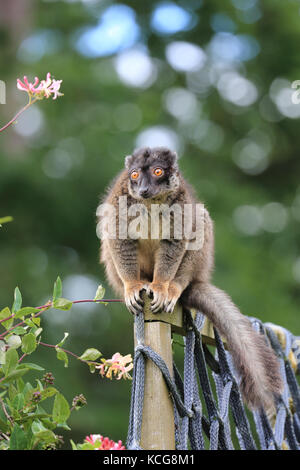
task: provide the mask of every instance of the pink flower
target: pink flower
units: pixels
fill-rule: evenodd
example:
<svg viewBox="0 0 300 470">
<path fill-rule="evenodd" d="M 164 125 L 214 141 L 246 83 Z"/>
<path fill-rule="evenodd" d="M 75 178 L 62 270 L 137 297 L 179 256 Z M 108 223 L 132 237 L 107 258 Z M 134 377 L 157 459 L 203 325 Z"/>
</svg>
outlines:
<svg viewBox="0 0 300 470">
<path fill-rule="evenodd" d="M 20 79 L 17 79 L 17 88 L 28 93 L 30 97 L 33 97 L 37 99 L 49 98 L 53 93 L 53 99 L 55 99 L 59 96 L 62 96 L 63 94 L 59 92 L 60 87 L 62 80 L 51 79 L 51 74 L 47 72 L 46 80 L 42 80 L 38 86 L 39 80 L 36 76 L 33 84 L 29 82 L 25 75 L 23 79 L 23 83 Z"/>
<path fill-rule="evenodd" d="M 123 446 L 122 442 L 120 439 L 117 443 L 107 437 L 103 438 L 103 436 L 99 434 L 92 434 L 88 436 L 86 436 L 85 441 L 93 445 L 94 446 L 94 450 L 125 450 L 125 446 Z"/>
<path fill-rule="evenodd" d="M 48 73 L 46 79 L 47 80 L 42 80 L 39 88 L 40 90 L 38 91 L 43 91 L 46 98 L 49 98 L 52 94 L 53 93 L 54 94 L 53 99 L 57 99 L 57 96 L 62 96 L 63 94 L 58 91 L 60 87 L 62 80 L 59 80 L 51 79 L 51 75 L 52 74 Z"/>
<path fill-rule="evenodd" d="M 123 356 L 119 353 L 115 353 L 111 359 L 105 360 L 107 359 L 102 359 L 103 364 L 95 367 L 100 370 L 101 375 L 111 379 L 114 374 L 119 381 L 122 377 L 125 379 L 132 378 L 128 372 L 133 369 L 132 358 L 130 354 Z"/>
<path fill-rule="evenodd" d="M 98 434 L 92 434 L 88 436 L 86 436 L 85 440 L 91 444 L 93 445 L 97 443 L 97 442 L 101 442 L 99 443 L 101 444 L 103 437 L 102 435 Z"/>
<path fill-rule="evenodd" d="M 35 77 L 35 82 L 33 83 L 29 83 L 26 75 L 23 78 L 24 83 L 19 79 L 17 79 L 17 88 L 21 90 L 21 91 L 25 91 L 29 93 L 33 94 L 37 92 L 39 87 L 35 88 L 39 82 L 39 81 L 38 77 Z"/>
</svg>

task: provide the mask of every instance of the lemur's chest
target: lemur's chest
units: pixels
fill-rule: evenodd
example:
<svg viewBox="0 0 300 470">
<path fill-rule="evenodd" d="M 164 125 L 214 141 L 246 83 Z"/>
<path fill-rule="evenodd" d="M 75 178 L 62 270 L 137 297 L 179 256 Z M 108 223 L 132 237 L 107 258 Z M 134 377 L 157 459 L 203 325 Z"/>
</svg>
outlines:
<svg viewBox="0 0 300 470">
<path fill-rule="evenodd" d="M 138 257 L 141 274 L 142 278 L 144 275 L 147 279 L 152 280 L 154 270 L 156 254 L 159 249 L 162 236 L 161 220 L 161 216 L 155 217 L 151 216 L 151 212 L 147 211 L 149 212 L 144 214 L 144 230 L 141 236 L 138 240 Z"/>
<path fill-rule="evenodd" d="M 140 239 L 138 242 L 138 260 L 140 269 L 141 277 L 145 277 L 150 280 L 152 280 L 154 270 L 156 253 L 158 252 L 160 244 L 160 240 L 144 239 Z"/>
<path fill-rule="evenodd" d="M 137 241 L 138 259 L 140 268 L 141 276 L 151 280 L 153 275 L 156 255 L 160 247 L 161 240 L 170 237 L 170 226 L 172 226 L 173 218 L 167 210 L 164 210 L 157 204 L 152 205 L 144 204 L 138 207 L 137 215 L 133 216 L 133 213 L 129 214 L 134 217 L 129 219 L 128 230 L 128 236 L 138 240 Z"/>
</svg>

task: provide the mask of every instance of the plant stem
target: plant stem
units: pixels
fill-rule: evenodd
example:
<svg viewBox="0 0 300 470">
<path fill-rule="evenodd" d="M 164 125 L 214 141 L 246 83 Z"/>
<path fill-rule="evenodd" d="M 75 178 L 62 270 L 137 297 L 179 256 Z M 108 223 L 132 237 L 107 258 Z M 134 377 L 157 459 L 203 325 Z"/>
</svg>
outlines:
<svg viewBox="0 0 300 470">
<path fill-rule="evenodd" d="M 123 302 L 123 300 L 121 299 L 106 299 L 96 300 L 89 299 L 85 300 L 82 300 L 72 301 L 72 304 L 84 303 L 91 302 L 99 302 L 108 303 L 119 302 Z M 52 306 L 52 302 L 49 303 L 42 306 L 34 307 L 36 308 L 43 311 L 33 315 L 33 317 L 37 317 L 46 310 Z M 14 318 L 15 314 L 11 314 L 11 315 L 5 318 L 0 320 L 0 324 L 12 318 Z M 20 324 L 14 325 L 9 331 L 8 329 L 6 333 L 17 326 L 18 326 L 24 323 L 24 322 L 18 323 Z M 2 336 L 1 334 L 0 337 Z"/>
<path fill-rule="evenodd" d="M 38 344 L 43 346 L 56 349 L 58 347 L 59 349 L 81 361 L 82 362 L 89 364 L 93 364 L 98 365 L 100 364 L 94 361 L 84 360 L 74 353 L 68 350 L 56 345 L 53 345 L 39 341 L 39 343 Z"/>
<path fill-rule="evenodd" d="M 6 129 L 16 121 L 16 120 L 20 115 L 22 113 L 25 111 L 33 104 L 37 101 L 37 98 L 32 101 L 30 96 L 29 101 L 7 124 L 6 125 L 1 128 L 0 127 L 0 132 L 4 131 Z"/>
<path fill-rule="evenodd" d="M 13 424 L 13 420 L 12 419 L 7 412 L 6 408 L 5 407 L 4 401 L 3 401 L 1 397 L 0 400 L 1 406 L 6 417 L 8 421 L 12 424 Z"/>
<path fill-rule="evenodd" d="M 19 358 L 18 363 L 19 363 L 28 355 L 25 353 Z"/>
</svg>

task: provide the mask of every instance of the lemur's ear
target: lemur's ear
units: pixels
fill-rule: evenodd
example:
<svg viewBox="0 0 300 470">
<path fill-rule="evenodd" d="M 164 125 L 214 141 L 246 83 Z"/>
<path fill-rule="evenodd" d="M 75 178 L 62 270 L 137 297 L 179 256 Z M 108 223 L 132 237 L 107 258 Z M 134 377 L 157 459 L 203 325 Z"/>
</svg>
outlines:
<svg viewBox="0 0 300 470">
<path fill-rule="evenodd" d="M 125 168 L 128 169 L 130 168 L 133 160 L 133 155 L 129 155 L 125 157 Z"/>
<path fill-rule="evenodd" d="M 174 151 L 175 152 L 171 152 L 172 164 L 176 169 L 178 166 L 177 164 L 178 160 L 178 156 L 176 152 Z"/>
<path fill-rule="evenodd" d="M 178 159 L 177 153 L 175 151 L 171 151 L 169 150 L 165 152 L 164 155 L 165 160 L 167 161 L 170 167 L 178 168 L 176 167 L 178 167 L 177 163 Z"/>
</svg>

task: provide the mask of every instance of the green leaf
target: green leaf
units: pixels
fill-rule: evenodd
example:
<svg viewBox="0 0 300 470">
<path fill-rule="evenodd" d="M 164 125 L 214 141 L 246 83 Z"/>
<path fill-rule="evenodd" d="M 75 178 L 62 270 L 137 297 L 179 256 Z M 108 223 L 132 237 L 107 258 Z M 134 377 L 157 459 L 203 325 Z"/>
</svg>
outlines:
<svg viewBox="0 0 300 470">
<path fill-rule="evenodd" d="M 44 328 L 38 328 L 34 331 L 32 331 L 32 332 L 36 338 L 42 333 L 43 329 Z"/>
<path fill-rule="evenodd" d="M 22 339 L 22 349 L 23 353 L 30 354 L 36 349 L 37 345 L 36 339 L 34 334 L 33 333 L 29 333 L 25 335 L 24 335 Z"/>
<path fill-rule="evenodd" d="M 17 379 L 16 384 L 17 387 L 19 392 L 21 393 L 21 392 L 23 393 L 24 392 L 25 384 L 22 378 L 18 378 L 20 379 Z M 17 367 L 18 370 L 22 368 L 23 368 L 23 367 L 20 363 Z"/>
<path fill-rule="evenodd" d="M 46 429 L 45 427 L 39 419 L 36 419 L 32 422 L 31 429 L 34 435 L 42 431 L 47 431 L 47 427 Z"/>
<path fill-rule="evenodd" d="M 22 392 L 26 398 L 26 394 L 33 389 L 33 385 L 32 387 L 31 383 L 27 382 L 24 386 Z"/>
<path fill-rule="evenodd" d="M 78 444 L 78 450 L 95 450 L 94 446 L 90 443 L 85 442 L 84 444 Z M 100 441 L 99 444 L 100 446 Z"/>
<path fill-rule="evenodd" d="M 60 277 L 58 276 L 56 281 L 55 281 L 53 293 L 53 302 L 60 298 L 61 298 L 62 294 L 62 283 Z"/>
<path fill-rule="evenodd" d="M 24 323 L 30 327 L 35 329 L 37 328 L 33 321 L 32 320 L 31 316 L 30 318 L 25 318 L 23 321 Z"/>
<path fill-rule="evenodd" d="M 27 316 L 31 314 L 34 314 L 39 312 L 40 310 L 34 307 L 24 307 L 19 309 L 18 309 L 15 314 L 14 318 L 19 318 Z"/>
<path fill-rule="evenodd" d="M 13 221 L 13 217 L 9 216 L 4 216 L 6 217 L 1 217 L 0 220 L 0 226 L 5 223 L 7 223 Z"/>
<path fill-rule="evenodd" d="M 5 364 L 3 364 L 3 370 L 4 374 L 6 377 L 14 370 L 15 370 L 18 363 L 18 361 L 19 357 L 17 351 L 14 349 L 12 348 L 7 350 L 5 360 Z"/>
<path fill-rule="evenodd" d="M 31 426 L 31 430 L 34 435 L 34 437 L 46 444 L 48 444 L 56 441 L 56 437 L 54 433 L 51 430 L 47 429 L 39 419 L 35 419 L 32 424 Z"/>
<path fill-rule="evenodd" d="M 25 403 L 24 396 L 23 394 L 19 393 L 14 397 L 14 398 L 12 403 L 14 408 L 17 410 L 19 410 L 23 408 Z"/>
<path fill-rule="evenodd" d="M 46 370 L 44 368 L 36 364 L 32 363 L 23 363 L 23 361 L 21 365 L 20 363 L 20 366 L 25 367 L 32 370 L 42 371 Z"/>
<path fill-rule="evenodd" d="M 47 399 L 48 398 L 58 393 L 58 390 L 53 387 L 46 387 L 41 393 L 41 400 Z"/>
<path fill-rule="evenodd" d="M 10 450 L 22 450 L 26 449 L 27 443 L 27 438 L 26 434 L 22 428 L 16 423 L 15 422 L 10 438 Z"/>
<path fill-rule="evenodd" d="M 7 432 L 9 428 L 7 422 L 3 420 L 0 417 L 0 429 L 1 431 L 6 433 Z"/>
<path fill-rule="evenodd" d="M 4 320 L 3 319 L 8 317 L 12 314 L 9 308 L 10 307 L 5 307 L 0 313 L 0 320 Z M 12 318 L 3 322 L 1 322 L 1 325 L 3 325 L 3 327 L 7 329 L 11 327 L 13 323 L 14 319 Z"/>
<path fill-rule="evenodd" d="M 65 430 L 71 431 L 71 429 L 67 424 L 66 422 L 62 423 L 58 423 L 57 426 L 57 427 L 61 428 Z"/>
<path fill-rule="evenodd" d="M 22 303 L 22 298 L 21 293 L 18 287 L 16 287 L 14 293 L 14 302 L 12 308 L 12 312 L 15 313 L 19 310 L 21 309 Z"/>
<path fill-rule="evenodd" d="M 105 288 L 101 285 L 99 285 L 97 289 L 96 294 L 94 298 L 94 300 L 101 300 L 104 296 L 105 292 Z"/>
<path fill-rule="evenodd" d="M 55 346 L 59 347 L 62 346 L 69 335 L 69 334 L 70 333 L 66 332 L 65 331 L 63 339 Z"/>
<path fill-rule="evenodd" d="M 13 334 L 11 336 L 6 339 L 8 340 L 6 340 L 9 347 L 12 348 L 16 349 L 20 347 L 22 343 L 20 336 Z"/>
<path fill-rule="evenodd" d="M 40 323 L 41 321 L 40 317 L 36 317 L 32 316 L 31 318 L 32 322 L 37 326 L 40 327 Z"/>
<path fill-rule="evenodd" d="M 68 403 L 62 394 L 58 393 L 55 397 L 52 414 L 53 421 L 57 423 L 64 423 L 68 418 L 70 414 L 70 409 Z"/>
<path fill-rule="evenodd" d="M 8 388 L 8 393 L 10 400 L 13 400 L 16 395 L 17 395 L 18 391 L 15 386 L 11 383 Z"/>
<path fill-rule="evenodd" d="M 69 300 L 64 298 L 57 298 L 53 303 L 53 307 L 57 309 L 66 310 L 70 310 L 72 306 L 73 302 Z"/>
<path fill-rule="evenodd" d="M 70 439 L 70 443 L 71 443 L 72 450 L 78 450 L 76 446 L 76 445 L 72 439 Z"/>
<path fill-rule="evenodd" d="M 19 335 L 21 335 L 26 334 L 27 330 L 24 328 L 20 326 L 16 327 L 12 330 L 14 334 Z"/>
<path fill-rule="evenodd" d="M 56 347 L 57 354 L 57 358 L 58 360 L 62 360 L 64 363 L 64 367 L 68 367 L 68 357 L 65 351 L 58 347 Z"/>
<path fill-rule="evenodd" d="M 45 431 L 41 431 L 35 434 L 34 433 L 34 437 L 45 444 L 55 443 L 56 441 L 56 437 L 54 433 L 52 431 L 48 430 L 43 430 Z"/>
<path fill-rule="evenodd" d="M 17 369 L 9 373 L 5 378 L 1 380 L 1 384 L 5 384 L 17 379 L 22 376 L 27 372 L 30 370 L 27 368 L 20 368 L 22 369 Z"/>
<path fill-rule="evenodd" d="M 44 389 L 44 387 L 42 383 L 39 379 L 36 379 L 37 385 L 39 391 L 43 391 Z"/>
<path fill-rule="evenodd" d="M 79 359 L 87 361 L 94 361 L 98 359 L 102 354 L 101 352 L 94 348 L 88 348 L 79 358 Z"/>
</svg>

